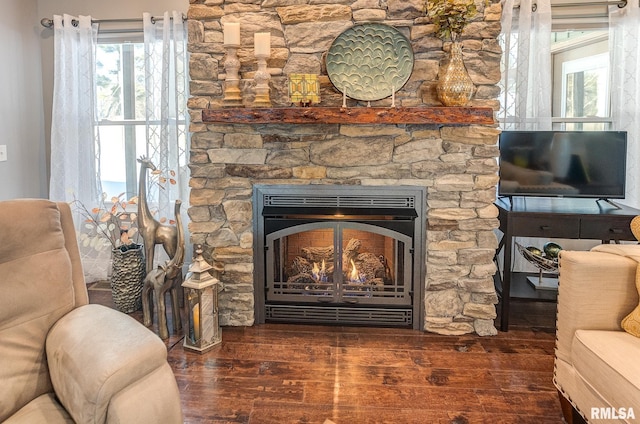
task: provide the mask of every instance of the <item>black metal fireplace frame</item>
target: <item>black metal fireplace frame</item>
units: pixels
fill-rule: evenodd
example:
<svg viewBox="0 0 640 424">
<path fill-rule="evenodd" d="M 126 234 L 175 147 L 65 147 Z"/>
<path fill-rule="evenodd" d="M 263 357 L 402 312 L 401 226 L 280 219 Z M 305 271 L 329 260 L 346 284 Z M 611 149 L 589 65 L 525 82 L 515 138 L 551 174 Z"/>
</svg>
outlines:
<svg viewBox="0 0 640 424">
<path fill-rule="evenodd" d="M 255 321 L 259 324 L 268 321 L 305 322 L 391 326 L 402 326 L 422 330 L 424 325 L 424 292 L 426 269 L 425 251 L 426 243 L 426 188 L 414 186 L 393 186 L 253 185 L 254 269 L 254 297 Z M 412 279 L 412 297 L 411 304 L 402 308 L 390 306 L 382 308 L 370 307 L 366 304 L 356 307 L 317 305 L 307 305 L 302 308 L 279 304 L 272 304 L 266 300 L 265 290 L 267 249 L 266 238 L 265 217 L 294 214 L 301 215 L 319 213 L 329 215 L 337 214 L 366 216 L 362 222 L 367 222 L 367 215 L 374 221 L 376 216 L 401 216 L 400 222 L 387 221 L 386 225 L 412 238 L 411 252 L 413 259 L 411 267 Z M 411 231 L 402 221 L 410 219 L 413 223 Z M 283 228 L 290 224 L 287 219 L 282 219 Z M 278 219 L 268 225 L 278 225 Z"/>
</svg>

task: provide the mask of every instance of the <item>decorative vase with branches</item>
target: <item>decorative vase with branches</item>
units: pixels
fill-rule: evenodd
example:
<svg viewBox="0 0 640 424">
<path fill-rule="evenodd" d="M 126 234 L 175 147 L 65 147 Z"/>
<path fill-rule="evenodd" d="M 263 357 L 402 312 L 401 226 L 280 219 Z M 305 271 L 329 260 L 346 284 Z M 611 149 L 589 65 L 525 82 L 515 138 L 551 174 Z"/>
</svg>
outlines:
<svg viewBox="0 0 640 424">
<path fill-rule="evenodd" d="M 111 273 L 109 277 L 114 304 L 121 312 L 130 313 L 140 309 L 142 305 L 141 295 L 146 268 L 141 240 L 137 226 L 137 212 L 138 196 L 134 196 L 127 199 L 124 192 L 110 198 L 104 192 L 98 206 L 89 208 L 78 200 L 71 201 L 71 206 L 82 216 L 84 223 L 84 229 L 78 233 L 78 241 L 82 246 L 92 248 L 99 251 L 109 248 L 111 252 Z M 170 177 L 165 177 L 160 170 L 153 172 L 153 184 L 157 184 L 163 190 L 165 184 L 176 184 L 174 171 L 169 172 Z M 167 218 L 159 218 L 161 222 L 166 222 Z"/>
<path fill-rule="evenodd" d="M 107 203 L 107 194 L 103 192 L 101 204 L 90 209 L 77 199 L 70 203 L 84 219 L 85 228 L 89 231 L 79 233 L 79 241 L 82 245 L 100 250 L 105 247 L 125 251 L 136 246 L 135 237 L 137 233 L 136 222 L 136 213 L 129 210 L 131 205 L 137 205 L 137 195 L 126 200 L 124 192 L 110 199 L 110 207 Z"/>
<path fill-rule="evenodd" d="M 432 21 L 435 26 L 435 32 L 438 37 L 444 40 L 451 40 L 449 61 L 441 70 L 436 88 L 440 101 L 446 106 L 465 106 L 470 100 L 475 89 L 473 82 L 469 76 L 463 61 L 462 46 L 459 40 L 465 28 L 477 14 L 477 9 L 474 0 L 428 0 L 425 6 L 427 15 Z"/>
</svg>

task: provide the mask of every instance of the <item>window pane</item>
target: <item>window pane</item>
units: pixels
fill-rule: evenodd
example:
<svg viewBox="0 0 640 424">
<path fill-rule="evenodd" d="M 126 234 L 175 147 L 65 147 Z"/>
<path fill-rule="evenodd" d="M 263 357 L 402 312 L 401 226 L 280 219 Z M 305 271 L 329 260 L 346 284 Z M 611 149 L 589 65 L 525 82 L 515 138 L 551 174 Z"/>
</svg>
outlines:
<svg viewBox="0 0 640 424">
<path fill-rule="evenodd" d="M 609 68 L 608 35 L 607 31 L 561 31 L 552 33 L 553 79 L 553 115 L 556 121 L 560 121 L 564 118 L 605 118 L 609 117 Z M 580 130 L 597 130 L 606 129 L 607 123 L 560 123 L 556 122 L 553 129 Z"/>
<path fill-rule="evenodd" d="M 145 122 L 145 107 L 144 48 L 142 43 L 122 42 L 124 43 L 100 43 L 97 49 L 97 105 L 99 126 L 101 157 L 101 178 L 104 192 L 110 197 L 125 193 L 127 198 L 137 194 L 137 157 L 147 153 L 144 132 L 144 125 L 136 125 L 134 121 Z"/>
<path fill-rule="evenodd" d="M 123 119 L 123 112 L 122 107 L 123 101 L 122 84 L 123 80 L 122 69 L 122 45 L 118 44 L 99 44 L 96 52 L 97 98 L 98 105 L 97 110 L 99 120 L 104 119 L 118 120 Z"/>
<path fill-rule="evenodd" d="M 123 43 L 112 44 L 100 43 L 97 49 L 97 85 L 98 119 L 120 120 L 125 119 L 144 119 L 145 115 L 144 102 L 145 85 L 144 68 L 144 48 L 142 43 Z"/>
<path fill-rule="evenodd" d="M 610 130 L 610 124 L 601 122 L 593 122 L 581 123 L 567 122 L 569 123 L 564 123 L 557 129 L 554 125 L 554 130 L 579 131 L 603 131 Z"/>
<path fill-rule="evenodd" d="M 590 56 L 575 60 L 563 62 L 564 104 L 563 117 L 578 117 L 597 116 L 602 117 L 608 115 L 608 100 L 609 96 L 608 77 L 608 53 Z"/>
<path fill-rule="evenodd" d="M 143 155 L 147 155 L 147 150 L 144 124 L 135 125 L 131 124 L 116 125 L 112 124 L 99 125 L 100 147 L 101 154 L 100 158 L 101 178 L 103 189 L 111 198 L 125 192 L 127 199 L 137 194 L 137 178 L 139 171 L 139 165 L 136 159 Z"/>
<path fill-rule="evenodd" d="M 108 198 L 115 196 L 127 191 L 126 180 L 125 141 L 124 130 L 124 126 L 99 126 L 100 144 L 100 163 L 101 177 L 103 192 L 107 192 Z"/>
</svg>

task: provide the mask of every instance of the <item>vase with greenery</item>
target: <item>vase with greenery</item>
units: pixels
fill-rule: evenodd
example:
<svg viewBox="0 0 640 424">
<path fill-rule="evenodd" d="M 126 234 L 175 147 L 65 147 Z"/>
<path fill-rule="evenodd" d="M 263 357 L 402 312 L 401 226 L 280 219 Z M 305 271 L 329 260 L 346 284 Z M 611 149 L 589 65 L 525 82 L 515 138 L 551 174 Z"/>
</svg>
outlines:
<svg viewBox="0 0 640 424">
<path fill-rule="evenodd" d="M 426 5 L 426 13 L 435 26 L 435 32 L 440 39 L 451 41 L 448 63 L 442 67 L 439 73 L 439 79 L 436 87 L 439 100 L 446 106 L 466 106 L 471 98 L 475 89 L 473 82 L 469 76 L 463 61 L 462 46 L 459 40 L 465 28 L 477 14 L 477 9 L 473 0 L 427 0 Z"/>
</svg>

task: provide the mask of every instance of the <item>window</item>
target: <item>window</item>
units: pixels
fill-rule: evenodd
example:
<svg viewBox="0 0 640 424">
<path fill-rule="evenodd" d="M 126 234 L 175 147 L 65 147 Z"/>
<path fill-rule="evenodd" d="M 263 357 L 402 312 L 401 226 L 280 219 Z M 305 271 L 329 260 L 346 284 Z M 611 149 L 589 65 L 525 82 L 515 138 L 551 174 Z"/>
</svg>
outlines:
<svg viewBox="0 0 640 424">
<path fill-rule="evenodd" d="M 561 113 L 563 117 L 575 117 L 604 116 L 608 115 L 608 105 L 606 101 L 609 95 L 608 86 L 608 55 L 604 53 L 564 62 L 562 70 L 562 83 L 563 101 Z"/>
<path fill-rule="evenodd" d="M 605 130 L 610 128 L 611 121 L 610 114 L 609 62 L 608 35 L 606 30 L 597 29 L 593 30 L 566 30 L 553 32 L 551 45 L 553 73 L 553 103 L 552 112 L 554 130 Z"/>
<path fill-rule="evenodd" d="M 124 192 L 128 195 L 137 192 L 137 155 L 146 152 L 144 98 L 144 45 L 140 42 L 103 42 L 98 45 L 97 54 L 97 102 L 98 128 L 100 140 L 100 168 L 103 191 L 107 193 L 107 199 Z"/>
<path fill-rule="evenodd" d="M 139 170 L 137 158 L 143 155 L 152 157 L 157 146 L 151 140 L 160 138 L 161 126 L 159 119 L 146 119 L 149 113 L 158 118 L 161 114 L 159 105 L 154 104 L 152 112 L 147 110 L 147 95 L 145 69 L 145 49 L 141 33 L 135 38 L 118 39 L 108 32 L 99 42 L 96 54 L 97 115 L 100 146 L 100 171 L 103 192 L 107 193 L 107 199 L 125 193 L 127 198 L 138 192 L 137 181 Z M 186 117 L 180 116 L 176 105 L 172 102 L 169 113 L 177 116 L 170 116 L 169 120 L 179 127 L 178 134 L 180 149 L 185 150 L 187 134 Z M 153 101 L 160 101 L 159 95 L 153 95 Z M 170 84 L 170 90 L 175 90 L 175 84 Z M 181 158 L 186 153 L 180 152 Z"/>
</svg>

